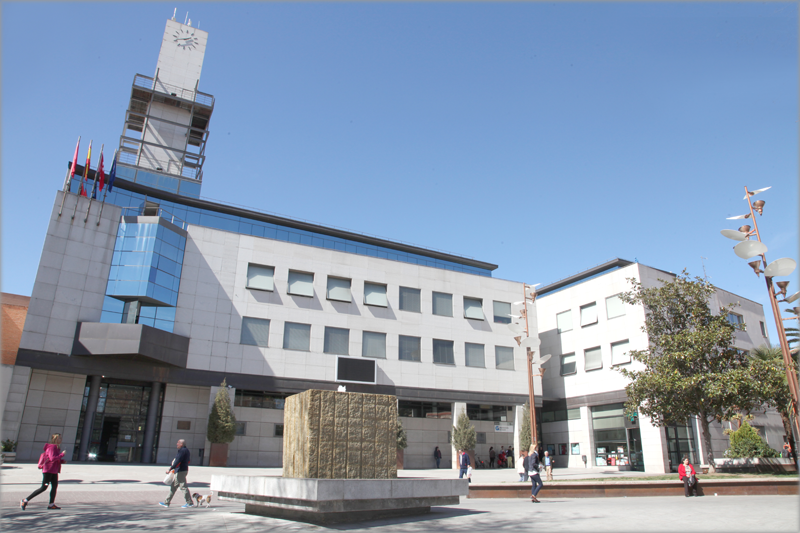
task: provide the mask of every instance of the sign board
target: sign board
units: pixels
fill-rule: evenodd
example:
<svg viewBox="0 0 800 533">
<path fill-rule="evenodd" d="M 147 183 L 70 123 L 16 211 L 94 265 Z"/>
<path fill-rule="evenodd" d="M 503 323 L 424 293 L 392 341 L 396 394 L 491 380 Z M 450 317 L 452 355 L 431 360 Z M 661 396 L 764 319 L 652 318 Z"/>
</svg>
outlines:
<svg viewBox="0 0 800 533">
<path fill-rule="evenodd" d="M 502 432 L 513 433 L 513 426 L 505 425 L 495 425 L 494 427 L 495 432 Z"/>
</svg>

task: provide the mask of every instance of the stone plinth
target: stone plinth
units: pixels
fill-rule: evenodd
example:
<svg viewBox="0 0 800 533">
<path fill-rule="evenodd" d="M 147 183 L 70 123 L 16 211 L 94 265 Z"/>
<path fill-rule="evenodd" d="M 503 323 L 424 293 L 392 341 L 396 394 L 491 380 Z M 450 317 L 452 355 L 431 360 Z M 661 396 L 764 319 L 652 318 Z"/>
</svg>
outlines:
<svg viewBox="0 0 800 533">
<path fill-rule="evenodd" d="M 342 479 L 392 479 L 397 477 L 396 452 L 396 435 L 397 405 L 396 396 L 313 390 L 288 397 L 284 407 L 283 461 L 283 478 Z"/>
<path fill-rule="evenodd" d="M 306 479 L 258 476 L 212 475 L 211 488 L 220 500 L 245 503 L 245 513 L 324 525 L 353 522 L 398 516 L 418 514 L 429 512 L 431 506 L 452 505 L 459 504 L 459 497 L 470 493 L 467 479 L 390 479 Z"/>
</svg>

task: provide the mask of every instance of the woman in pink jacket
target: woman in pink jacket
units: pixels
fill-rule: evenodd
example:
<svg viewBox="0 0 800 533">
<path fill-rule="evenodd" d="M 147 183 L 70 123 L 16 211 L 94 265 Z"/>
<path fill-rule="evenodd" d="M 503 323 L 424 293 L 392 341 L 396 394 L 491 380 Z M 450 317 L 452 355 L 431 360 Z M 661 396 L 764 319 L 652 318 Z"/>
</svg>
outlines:
<svg viewBox="0 0 800 533">
<path fill-rule="evenodd" d="M 684 456 L 683 462 L 678 469 L 679 477 L 684 483 L 685 496 L 689 498 L 694 490 L 695 497 L 700 494 L 698 493 L 696 472 L 691 464 L 688 456 Z"/>
<path fill-rule="evenodd" d="M 43 478 L 41 487 L 36 490 L 26 498 L 20 501 L 20 506 L 23 511 L 31 499 L 42 493 L 50 486 L 50 502 L 47 509 L 61 509 L 54 504 L 56 495 L 58 483 L 58 475 L 61 470 L 61 464 L 65 462 L 64 456 L 66 452 L 60 451 L 59 447 L 62 441 L 61 435 L 56 433 L 51 436 L 50 443 L 45 445 L 43 454 L 40 458 L 39 465 L 43 472 Z"/>
</svg>

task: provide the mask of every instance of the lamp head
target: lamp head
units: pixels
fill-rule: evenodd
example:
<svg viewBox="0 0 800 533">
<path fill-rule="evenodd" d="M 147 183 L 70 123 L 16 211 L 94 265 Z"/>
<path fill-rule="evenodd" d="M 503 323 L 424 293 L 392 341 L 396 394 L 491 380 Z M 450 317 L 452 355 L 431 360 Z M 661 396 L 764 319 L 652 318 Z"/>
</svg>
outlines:
<svg viewBox="0 0 800 533">
<path fill-rule="evenodd" d="M 754 202 L 753 203 L 753 209 L 759 213 L 761 215 L 763 215 L 763 208 L 765 204 L 765 200 L 759 200 Z"/>
<path fill-rule="evenodd" d="M 517 342 L 518 346 L 522 343 L 521 342 L 522 337 L 521 336 L 517 336 L 513 338 Z"/>
<path fill-rule="evenodd" d="M 760 269 L 761 262 L 760 260 L 756 260 L 749 263 L 748 264 L 754 271 L 757 274 L 758 278 L 763 271 L 763 270 Z"/>
<path fill-rule="evenodd" d="M 777 295 L 781 295 L 785 297 L 786 296 L 787 288 L 790 282 L 788 281 L 780 281 L 775 283 L 778 286 L 779 290 L 776 294 Z"/>
<path fill-rule="evenodd" d="M 751 230 L 751 226 L 749 225 L 744 225 L 739 228 L 738 229 L 739 232 L 746 233 L 750 234 L 749 233 Z"/>
</svg>

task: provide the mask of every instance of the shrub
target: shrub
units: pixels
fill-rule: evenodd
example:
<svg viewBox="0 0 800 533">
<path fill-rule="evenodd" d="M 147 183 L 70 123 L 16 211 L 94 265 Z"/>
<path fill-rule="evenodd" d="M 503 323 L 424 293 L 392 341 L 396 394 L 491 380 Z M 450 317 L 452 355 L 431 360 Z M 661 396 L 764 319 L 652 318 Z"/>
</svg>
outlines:
<svg viewBox="0 0 800 533">
<path fill-rule="evenodd" d="M 531 445 L 531 435 L 530 412 L 530 403 L 527 401 L 524 407 L 522 416 L 523 418 L 520 425 L 519 442 L 520 440 L 520 451 L 528 452 Z"/>
<path fill-rule="evenodd" d="M 17 441 L 13 441 L 9 439 L 7 439 L 1 442 L 2 448 L 2 452 L 14 452 L 16 448 L 17 444 Z"/>
<path fill-rule="evenodd" d="M 207 436 L 209 442 L 217 444 L 225 444 L 234 441 L 236 430 L 236 420 L 231 408 L 230 399 L 225 379 L 221 385 L 217 393 L 208 419 Z"/>
<path fill-rule="evenodd" d="M 471 423 L 466 413 L 462 411 L 462 413 L 458 416 L 457 423 L 453 430 L 452 440 L 453 444 L 457 450 L 474 450 L 476 443 L 476 431 L 474 427 Z"/>
<path fill-rule="evenodd" d="M 398 416 L 397 421 L 397 449 L 400 450 L 407 448 L 408 445 L 407 440 L 407 436 L 402 424 Z"/>
<path fill-rule="evenodd" d="M 727 429 L 725 433 L 729 436 L 730 442 L 730 448 L 724 453 L 725 457 L 732 458 L 765 458 L 780 457 L 779 453 L 770 447 L 745 420 L 738 429 L 734 431 Z"/>
</svg>

